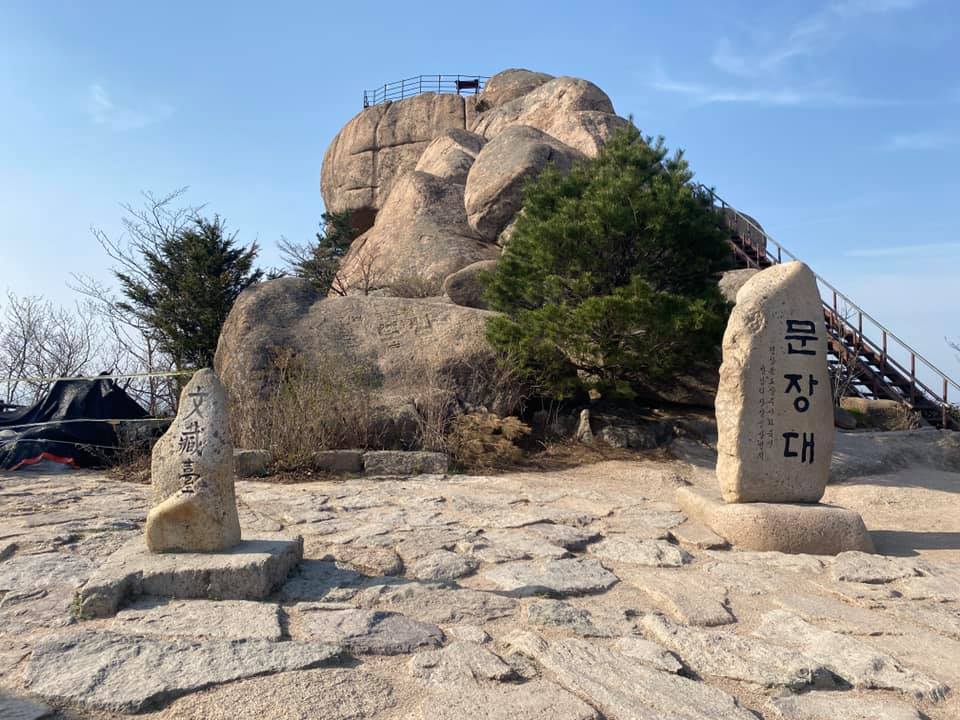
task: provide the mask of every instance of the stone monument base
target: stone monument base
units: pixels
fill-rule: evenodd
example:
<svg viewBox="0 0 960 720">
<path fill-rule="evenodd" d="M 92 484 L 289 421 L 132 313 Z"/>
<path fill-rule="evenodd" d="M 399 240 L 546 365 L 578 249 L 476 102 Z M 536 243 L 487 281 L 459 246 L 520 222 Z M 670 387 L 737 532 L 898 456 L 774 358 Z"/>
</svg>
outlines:
<svg viewBox="0 0 960 720">
<path fill-rule="evenodd" d="M 141 535 L 125 544 L 109 557 L 101 567 L 77 593 L 74 610 L 80 620 L 112 616 L 124 604 L 141 595 L 183 599 L 252 600 L 262 599 L 280 587 L 303 558 L 303 541 L 301 536 L 289 537 L 268 536 L 262 539 L 244 540 L 230 550 L 214 553 L 151 553 Z"/>
<path fill-rule="evenodd" d="M 676 502 L 687 515 L 705 525 L 726 539 L 735 547 L 746 550 L 833 555 L 846 551 L 874 552 L 873 542 L 860 515 L 852 510 L 826 504 L 742 503 L 730 504 L 723 502 L 719 492 L 690 486 L 677 489 Z"/>
</svg>

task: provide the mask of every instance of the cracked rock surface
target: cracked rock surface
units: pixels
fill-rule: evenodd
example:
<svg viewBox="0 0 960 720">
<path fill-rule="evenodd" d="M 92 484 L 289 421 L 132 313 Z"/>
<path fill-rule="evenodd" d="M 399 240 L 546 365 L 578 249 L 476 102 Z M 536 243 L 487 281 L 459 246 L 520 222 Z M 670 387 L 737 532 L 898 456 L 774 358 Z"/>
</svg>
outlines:
<svg viewBox="0 0 960 720">
<path fill-rule="evenodd" d="M 268 479 L 237 481 L 238 512 L 245 536 L 303 535 L 305 560 L 278 591 L 260 601 L 139 597 L 108 618 L 74 620 L 74 595 L 116 552 L 142 533 L 148 488 L 93 472 L 0 474 L 0 716 L 81 720 L 113 720 L 133 714 L 157 720 L 325 717 L 337 720 L 645 719 L 722 720 L 857 718 L 956 720 L 960 708 L 960 474 L 925 449 L 943 444 L 934 432 L 905 434 L 893 444 L 918 461 L 884 475 L 849 475 L 850 469 L 875 467 L 853 451 L 875 452 L 866 433 L 853 444 L 840 440 L 845 479 L 828 487 L 826 499 L 861 511 L 883 554 L 846 553 L 835 558 L 717 549 L 715 539 L 693 540 L 671 498 L 680 483 L 716 483 L 700 449 L 697 463 L 666 457 L 610 461 L 572 469 L 484 476 L 427 476 L 272 484 Z"/>
</svg>

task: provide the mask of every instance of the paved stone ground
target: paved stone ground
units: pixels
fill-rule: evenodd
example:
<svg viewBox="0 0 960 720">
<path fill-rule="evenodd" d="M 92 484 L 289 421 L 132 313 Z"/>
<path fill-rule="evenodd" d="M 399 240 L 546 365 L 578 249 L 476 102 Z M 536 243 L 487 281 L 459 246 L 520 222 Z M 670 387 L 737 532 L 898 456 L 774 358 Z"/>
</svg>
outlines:
<svg viewBox="0 0 960 720">
<path fill-rule="evenodd" d="M 717 550 L 718 539 L 688 522 L 671 502 L 676 486 L 712 482 L 712 450 L 681 439 L 673 444 L 676 460 L 611 461 L 565 471 L 480 477 L 419 476 L 402 481 L 369 479 L 287 485 L 243 481 L 237 487 L 245 538 L 278 532 L 304 535 L 306 561 L 276 595 L 263 602 L 142 599 L 113 618 L 77 623 L 70 619 L 74 591 L 109 554 L 143 529 L 147 488 L 81 472 L 0 474 L 0 718 L 112 718 L 135 712 L 151 718 L 500 719 L 526 718 L 623 720 L 669 717 L 683 720 L 868 718 L 949 720 L 960 717 L 960 443 L 951 435 L 931 432 L 858 436 L 839 442 L 834 467 L 840 482 L 829 487 L 827 499 L 860 511 L 885 555 L 792 556 Z"/>
</svg>

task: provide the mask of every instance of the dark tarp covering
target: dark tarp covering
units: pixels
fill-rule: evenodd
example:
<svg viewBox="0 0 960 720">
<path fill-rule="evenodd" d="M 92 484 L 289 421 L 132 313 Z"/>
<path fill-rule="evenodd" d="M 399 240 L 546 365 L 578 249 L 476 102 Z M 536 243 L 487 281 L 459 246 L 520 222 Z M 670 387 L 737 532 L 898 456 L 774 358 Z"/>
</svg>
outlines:
<svg viewBox="0 0 960 720">
<path fill-rule="evenodd" d="M 117 423 L 107 421 L 139 419 L 147 417 L 147 412 L 112 380 L 104 378 L 93 380 L 60 380 L 55 383 L 45 398 L 33 406 L 0 414 L 0 469 L 13 469 L 47 459 L 78 467 L 94 467 L 104 465 L 118 444 Z"/>
</svg>

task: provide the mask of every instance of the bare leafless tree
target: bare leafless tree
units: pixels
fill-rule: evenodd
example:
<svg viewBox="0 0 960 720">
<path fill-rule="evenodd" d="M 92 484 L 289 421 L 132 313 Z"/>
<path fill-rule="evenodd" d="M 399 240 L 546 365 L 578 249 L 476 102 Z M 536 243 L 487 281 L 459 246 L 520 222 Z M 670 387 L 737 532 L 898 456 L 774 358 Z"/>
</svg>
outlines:
<svg viewBox="0 0 960 720">
<path fill-rule="evenodd" d="M 59 306 L 38 296 L 20 296 L 8 291 L 0 327 L 0 376 L 5 381 L 1 397 L 5 404 L 30 404 L 39 400 L 49 389 L 55 378 L 82 375 L 113 369 L 117 360 L 113 347 L 105 341 L 105 326 L 92 302 L 78 302 L 73 309 Z"/>
<path fill-rule="evenodd" d="M 128 204 L 121 205 L 126 214 L 122 219 L 123 231 L 118 237 L 112 237 L 102 229 L 93 227 L 91 232 L 113 262 L 115 270 L 149 286 L 153 278 L 146 270 L 141 258 L 150 253 L 158 253 L 162 243 L 176 237 L 198 218 L 204 206 L 179 205 L 181 199 L 188 189 L 184 187 L 162 196 L 147 192 L 143 193 L 144 204 L 141 208 Z M 118 351 L 118 372 L 124 374 L 148 374 L 176 371 L 174 360 L 162 350 L 159 334 L 133 310 L 124 297 L 102 282 L 94 278 L 75 274 L 71 288 L 88 298 L 102 318 L 111 341 Z M 175 377 L 148 377 L 124 379 L 120 384 L 154 416 L 165 415 L 176 408 L 178 383 Z"/>
</svg>

